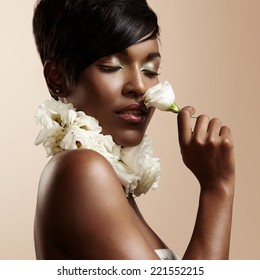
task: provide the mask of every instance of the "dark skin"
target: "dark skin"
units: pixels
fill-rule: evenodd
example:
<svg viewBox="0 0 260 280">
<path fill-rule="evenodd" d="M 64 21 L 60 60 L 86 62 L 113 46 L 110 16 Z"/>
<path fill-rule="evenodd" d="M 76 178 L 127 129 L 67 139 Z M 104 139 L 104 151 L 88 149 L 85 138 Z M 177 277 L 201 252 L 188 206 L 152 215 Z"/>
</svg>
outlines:
<svg viewBox="0 0 260 280">
<path fill-rule="evenodd" d="M 183 160 L 187 167 L 192 171 L 199 181 L 201 188 L 198 212 L 193 234 L 189 245 L 184 255 L 184 259 L 228 259 L 231 228 L 232 211 L 235 181 L 234 148 L 230 129 L 222 125 L 220 120 L 215 118 L 210 120 L 208 116 L 202 115 L 198 117 L 193 132 L 191 129 L 190 118 L 195 111 L 193 107 L 186 107 L 179 112 L 178 119 L 179 141 Z"/>
<path fill-rule="evenodd" d="M 167 247 L 164 243 L 153 231 L 145 221 L 132 197 L 126 197 L 123 189 L 113 169 L 105 158 L 93 151 L 80 149 L 58 153 L 49 161 L 41 176 L 35 221 L 35 240 L 37 259 L 159 259 L 154 250 Z M 231 228 L 231 221 L 235 176 L 233 143 L 230 129 L 222 125 L 219 119 L 210 119 L 204 115 L 198 117 L 194 128 L 191 127 L 191 119 L 195 111 L 193 107 L 184 107 L 178 115 L 178 128 L 180 147 L 184 162 L 197 178 L 201 187 L 198 213 L 193 233 L 183 259 L 228 259 Z M 146 76 L 147 72 L 143 71 L 147 54 L 158 52 L 157 42 L 151 40 L 143 47 L 142 43 L 138 44 L 129 49 L 127 57 L 120 57 L 123 68 L 112 73 L 102 73 L 96 72 L 95 67 L 85 70 L 93 72 L 81 75 L 81 84 L 77 87 L 69 87 L 59 67 L 49 61 L 45 66 L 45 76 L 49 87 L 53 92 L 57 86 L 61 89 L 59 97 L 62 101 L 76 103 L 79 97 L 84 98 L 84 90 L 90 86 L 88 79 L 90 73 L 93 79 L 97 78 L 97 85 L 104 81 L 111 85 L 111 79 L 117 79 L 120 74 L 122 83 L 112 90 L 118 93 L 109 104 L 110 109 L 106 111 L 108 123 L 104 123 L 107 134 L 114 134 L 119 144 L 137 144 L 143 136 L 152 115 L 153 110 L 148 113 L 145 122 L 134 130 L 132 124 L 119 126 L 122 132 L 113 131 L 112 122 L 117 121 L 109 111 L 113 112 L 119 103 L 134 102 L 142 102 L 142 94 L 150 87 L 158 82 L 157 77 Z M 91 88 L 96 90 L 97 103 L 101 94 L 91 81 Z M 151 60 L 152 68 L 159 63 Z M 114 58 L 108 63 L 113 66 Z M 83 108 L 87 114 L 87 108 Z"/>
</svg>

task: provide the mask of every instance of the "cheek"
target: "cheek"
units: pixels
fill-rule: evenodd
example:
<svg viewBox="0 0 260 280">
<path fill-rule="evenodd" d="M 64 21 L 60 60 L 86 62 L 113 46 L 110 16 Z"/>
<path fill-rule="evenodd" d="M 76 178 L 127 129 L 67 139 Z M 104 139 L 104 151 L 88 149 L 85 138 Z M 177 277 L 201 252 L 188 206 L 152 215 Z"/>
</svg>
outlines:
<svg viewBox="0 0 260 280">
<path fill-rule="evenodd" d="M 114 73 L 115 74 L 108 74 L 100 76 L 99 81 L 98 80 L 99 87 L 102 87 L 102 89 L 111 92 L 117 92 L 117 91 L 122 89 L 123 83 L 123 79 L 121 75 L 118 75 Z"/>
<path fill-rule="evenodd" d="M 122 82 L 122 78 L 116 77 L 116 75 L 105 75 L 107 76 L 102 76 L 98 79 L 98 83 L 96 83 L 92 84 L 92 90 L 93 96 L 95 93 L 96 98 L 95 98 L 97 102 L 104 103 L 113 99 L 113 100 L 120 96 L 122 91 L 123 86 Z"/>
<path fill-rule="evenodd" d="M 121 73 L 103 73 L 99 71 L 94 68 L 89 68 L 81 75 L 77 89 L 77 96 L 76 101 L 79 106 L 84 109 L 93 114 L 98 107 L 103 107 L 103 111 L 104 110 L 111 105 L 117 103 L 117 98 L 121 96 L 122 91 L 123 87 L 123 78 Z"/>
</svg>

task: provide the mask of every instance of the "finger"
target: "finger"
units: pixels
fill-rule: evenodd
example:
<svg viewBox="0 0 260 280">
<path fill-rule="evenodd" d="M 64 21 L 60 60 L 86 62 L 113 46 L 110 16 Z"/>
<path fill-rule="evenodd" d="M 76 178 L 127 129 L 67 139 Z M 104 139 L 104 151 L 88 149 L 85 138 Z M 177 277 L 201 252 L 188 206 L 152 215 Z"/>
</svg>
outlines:
<svg viewBox="0 0 260 280">
<path fill-rule="evenodd" d="M 227 126 L 222 126 L 220 130 L 220 131 L 219 135 L 225 137 L 232 138 L 232 136 L 230 128 Z"/>
<path fill-rule="evenodd" d="M 222 141 L 227 148 L 231 148 L 229 147 L 233 146 L 233 142 L 232 135 L 230 128 L 226 126 L 222 126 L 220 130 L 220 135 L 219 133 L 220 137 L 221 135 Z"/>
<path fill-rule="evenodd" d="M 197 119 L 196 124 L 195 122 L 194 133 L 194 137 L 196 138 L 200 138 L 205 137 L 208 127 L 209 121 L 209 117 L 205 115 L 200 115 Z"/>
<path fill-rule="evenodd" d="M 177 121 L 178 119 L 178 132 L 180 145 L 184 145 L 188 143 L 190 140 L 192 135 L 191 118 L 192 116 L 195 112 L 195 108 L 194 108 L 190 106 L 186 106 L 188 107 L 184 107 L 178 114 Z"/>
<path fill-rule="evenodd" d="M 229 156 L 229 160 L 233 162 L 234 165 L 234 146 L 231 132 L 230 128 L 226 126 L 222 126 L 221 131 L 220 129 L 221 145 L 226 156 Z"/>
<path fill-rule="evenodd" d="M 214 118 L 211 120 L 210 120 L 207 131 L 207 133 L 211 136 L 216 137 L 214 136 L 219 136 L 220 134 L 221 126 L 222 128 L 222 123 L 220 119 Z"/>
</svg>

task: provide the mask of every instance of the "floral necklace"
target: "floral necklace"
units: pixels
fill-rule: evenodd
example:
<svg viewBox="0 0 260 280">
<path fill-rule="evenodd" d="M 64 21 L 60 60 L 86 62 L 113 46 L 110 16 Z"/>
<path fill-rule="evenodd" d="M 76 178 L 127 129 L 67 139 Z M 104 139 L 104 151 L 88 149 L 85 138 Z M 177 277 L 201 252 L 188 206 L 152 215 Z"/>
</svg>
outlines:
<svg viewBox="0 0 260 280">
<path fill-rule="evenodd" d="M 151 146 L 151 141 L 146 135 L 138 146 L 130 147 L 122 147 L 116 144 L 110 135 L 104 135 L 101 133 L 102 129 L 95 118 L 87 115 L 81 111 L 76 111 L 72 104 L 67 104 L 52 99 L 46 101 L 38 107 L 37 113 L 35 117 L 37 123 L 43 127 L 40 131 L 35 141 L 35 145 L 43 144 L 49 157 L 61 151 L 84 148 L 93 150 L 99 153 L 107 159 L 114 169 L 119 179 L 125 190 L 126 196 L 132 195 L 136 197 L 146 193 L 150 189 L 155 189 L 157 188 L 161 173 L 160 162 L 158 158 L 154 158 Z M 169 83 L 165 82 L 164 84 L 159 84 L 154 87 L 149 89 L 145 94 L 145 103 L 147 107 L 153 106 L 157 107 L 161 110 L 169 110 L 169 103 L 174 104 L 174 96 L 173 91 L 168 94 Z M 159 97 L 163 94 L 164 98 Z M 163 107 L 161 103 L 165 103 Z M 157 96 L 159 98 L 153 99 Z"/>
</svg>

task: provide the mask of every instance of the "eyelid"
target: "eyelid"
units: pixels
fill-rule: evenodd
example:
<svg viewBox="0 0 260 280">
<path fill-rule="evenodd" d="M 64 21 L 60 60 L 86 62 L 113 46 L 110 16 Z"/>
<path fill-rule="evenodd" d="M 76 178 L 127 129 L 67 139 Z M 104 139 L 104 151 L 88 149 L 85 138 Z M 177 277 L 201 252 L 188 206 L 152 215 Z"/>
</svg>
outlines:
<svg viewBox="0 0 260 280">
<path fill-rule="evenodd" d="M 160 75 L 160 73 L 158 73 L 159 68 L 160 70 L 160 65 L 158 63 L 154 63 L 151 61 L 150 61 L 146 63 L 142 66 L 141 71 L 148 76 L 152 76 L 152 77 Z"/>
<path fill-rule="evenodd" d="M 123 68 L 123 66 L 119 59 L 115 56 L 111 56 L 113 57 L 108 57 L 103 60 L 101 60 L 99 64 L 101 65 L 105 65 L 113 67 L 118 67 Z"/>
<path fill-rule="evenodd" d="M 152 62 L 148 62 L 146 63 L 141 67 L 141 71 L 147 70 L 157 72 L 159 68 L 159 66 L 156 66 L 158 65 Z"/>
</svg>

